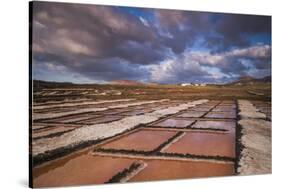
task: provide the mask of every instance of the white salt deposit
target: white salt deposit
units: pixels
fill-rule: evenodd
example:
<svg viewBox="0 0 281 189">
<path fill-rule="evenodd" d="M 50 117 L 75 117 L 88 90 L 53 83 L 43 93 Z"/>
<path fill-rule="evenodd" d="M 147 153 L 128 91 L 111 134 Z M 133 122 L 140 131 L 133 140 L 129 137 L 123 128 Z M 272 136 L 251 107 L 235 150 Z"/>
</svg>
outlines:
<svg viewBox="0 0 281 189">
<path fill-rule="evenodd" d="M 85 126 L 64 134 L 58 137 L 53 138 L 49 139 L 44 139 L 33 141 L 33 155 L 36 155 L 63 147 L 76 144 L 87 141 L 107 138 L 121 133 L 127 130 L 135 127 L 140 124 L 146 124 L 157 120 L 161 117 L 167 115 L 176 113 L 183 110 L 187 109 L 196 105 L 201 104 L 208 102 L 208 100 L 199 100 L 191 102 L 184 104 L 179 105 L 181 106 L 173 106 L 162 110 L 158 110 L 153 112 L 142 115 L 134 116 L 127 117 L 120 120 L 108 123 L 102 124 L 97 124 L 89 126 Z M 159 102 L 158 100 L 153 102 Z"/>
<path fill-rule="evenodd" d="M 125 102 L 134 100 L 136 99 L 120 99 L 116 100 L 107 100 L 95 101 L 89 102 L 91 101 L 81 102 L 64 103 L 58 104 L 45 105 L 35 106 L 33 108 L 34 110 L 38 110 L 42 109 L 51 108 L 68 107 L 74 106 L 87 105 L 93 105 L 105 103 L 120 102 Z"/>
<path fill-rule="evenodd" d="M 127 107 L 141 105 L 154 103 L 167 101 L 167 99 L 163 99 L 165 100 L 156 100 L 146 101 L 131 103 L 127 103 L 119 105 L 114 105 L 106 107 L 100 108 L 95 107 L 91 108 L 84 108 L 70 111 L 55 113 L 33 113 L 33 120 L 44 119 L 56 118 L 64 116 L 76 114 L 90 112 L 95 112 L 104 111 L 109 109 L 120 108 L 125 108 Z"/>
<path fill-rule="evenodd" d="M 242 133 L 241 142 L 244 147 L 241 153 L 241 159 L 239 160 L 239 164 L 238 173 L 241 175 L 245 175 L 260 174 L 271 173 L 271 160 L 272 156 L 271 143 L 271 122 L 259 118 L 265 118 L 264 114 L 260 113 L 250 101 L 240 100 L 238 102 L 240 113 L 242 119 L 238 122 L 242 129 Z"/>
</svg>

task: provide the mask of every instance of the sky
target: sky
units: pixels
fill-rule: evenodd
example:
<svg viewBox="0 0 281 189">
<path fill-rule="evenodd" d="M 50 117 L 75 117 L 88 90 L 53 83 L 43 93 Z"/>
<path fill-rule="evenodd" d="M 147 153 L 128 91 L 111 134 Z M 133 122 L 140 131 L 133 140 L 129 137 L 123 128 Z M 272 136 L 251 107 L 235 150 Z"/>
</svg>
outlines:
<svg viewBox="0 0 281 189">
<path fill-rule="evenodd" d="M 143 82 L 153 82 L 167 84 L 190 83 L 224 83 L 233 81 L 243 76 L 249 76 L 260 78 L 271 75 L 271 16 L 265 16 L 186 11 L 179 10 L 153 9 L 128 7 L 62 3 L 34 2 L 32 26 L 33 34 L 32 50 L 33 56 L 32 63 L 34 79 L 49 81 L 81 83 L 107 83 L 113 80 L 131 80 Z"/>
</svg>

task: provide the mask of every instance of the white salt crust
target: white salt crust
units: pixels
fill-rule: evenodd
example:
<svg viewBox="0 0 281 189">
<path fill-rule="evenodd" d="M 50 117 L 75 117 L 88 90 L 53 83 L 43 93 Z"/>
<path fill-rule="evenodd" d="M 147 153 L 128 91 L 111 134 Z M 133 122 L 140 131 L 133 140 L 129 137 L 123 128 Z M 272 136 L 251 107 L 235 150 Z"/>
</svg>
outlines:
<svg viewBox="0 0 281 189">
<path fill-rule="evenodd" d="M 272 158 L 271 139 L 271 122 L 259 118 L 265 118 L 264 114 L 260 113 L 250 101 L 240 100 L 239 99 L 238 103 L 241 115 L 241 119 L 238 123 L 242 128 L 242 133 L 241 142 L 244 147 L 241 153 L 241 158 L 239 161 L 238 174 L 243 175 L 262 174 L 271 173 L 272 165 L 272 161 L 271 163 Z"/>
<path fill-rule="evenodd" d="M 135 127 L 140 124 L 146 124 L 157 120 L 161 117 L 168 115 L 177 113 L 178 112 L 195 106 L 201 104 L 208 102 L 208 100 L 202 99 L 203 100 L 192 101 L 178 106 L 174 106 L 141 115 L 126 117 L 120 120 L 108 123 L 102 124 L 98 124 L 87 126 L 82 127 L 69 132 L 62 135 L 58 137 L 53 138 L 49 138 L 33 141 L 32 146 L 32 151 L 33 155 L 37 155 L 42 153 L 64 147 L 78 144 L 84 141 L 88 141 L 102 139 L 106 138 L 122 133 L 127 130 Z M 159 102 L 158 100 L 153 102 Z"/>
</svg>

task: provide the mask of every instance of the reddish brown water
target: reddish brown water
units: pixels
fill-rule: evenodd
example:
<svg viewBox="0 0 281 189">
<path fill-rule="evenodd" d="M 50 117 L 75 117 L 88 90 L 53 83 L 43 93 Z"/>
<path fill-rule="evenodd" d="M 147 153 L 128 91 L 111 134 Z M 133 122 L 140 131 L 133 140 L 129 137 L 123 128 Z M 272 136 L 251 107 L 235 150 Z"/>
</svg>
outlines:
<svg viewBox="0 0 281 189">
<path fill-rule="evenodd" d="M 194 111 L 188 111 L 186 112 L 181 114 L 176 117 L 200 117 L 206 113 L 207 112 L 202 111 L 204 112 Z"/>
<path fill-rule="evenodd" d="M 191 154 L 200 155 L 211 156 L 215 156 L 219 155 L 220 156 L 235 157 L 235 135 L 232 133 L 221 134 L 202 132 L 192 131 L 194 132 L 186 132 L 186 134 L 176 142 L 174 143 L 166 149 L 165 148 L 164 152 L 174 153 Z"/>
<path fill-rule="evenodd" d="M 170 118 L 172 119 L 168 119 L 164 121 L 156 123 L 157 124 L 151 125 L 154 126 L 169 127 L 186 127 L 195 121 L 191 120 L 187 120 L 179 119 L 174 119 Z"/>
<path fill-rule="evenodd" d="M 101 146 L 101 148 L 114 149 L 137 150 L 144 151 L 150 151 L 154 149 L 171 137 L 177 133 L 173 131 L 144 130 L 140 130 L 129 135 L 123 137 L 119 139 L 113 141 Z"/>
<path fill-rule="evenodd" d="M 229 118 L 233 119 L 236 118 L 236 113 L 234 112 L 210 112 L 205 116 L 203 117 L 208 118 L 227 118 L 225 119 Z"/>
<path fill-rule="evenodd" d="M 194 128 L 203 128 L 220 129 L 231 130 L 235 129 L 236 123 L 233 121 L 198 121 L 193 125 L 191 126 Z"/>
<path fill-rule="evenodd" d="M 234 175 L 234 164 L 224 164 L 204 162 L 184 161 L 159 160 L 151 160 L 146 162 L 148 166 L 132 178 L 128 182 L 141 181 L 164 180 L 176 179 L 180 179 L 200 177 L 224 176 L 230 175 Z"/>
<path fill-rule="evenodd" d="M 180 139 L 166 148 L 163 152 L 201 155 L 210 156 L 220 156 L 235 157 L 235 122 L 227 121 L 209 121 L 213 119 L 199 118 L 221 101 L 212 101 L 189 109 L 176 118 L 171 118 L 157 123 L 151 126 L 156 126 L 182 128 L 186 127 L 196 120 L 201 120 L 191 127 L 196 128 L 225 129 L 231 131 L 224 134 L 216 133 L 193 131 L 189 131 Z M 56 160 L 37 168 L 33 169 L 35 187 L 80 185 L 89 184 L 98 184 L 106 182 L 113 176 L 128 167 L 134 162 L 138 161 L 138 159 L 129 159 L 121 157 L 99 156 L 93 156 L 85 152 L 74 155 L 66 156 L 61 159 Z M 234 175 L 234 165 L 200 161 L 150 160 L 141 160 L 149 165 L 132 177 L 130 181 L 145 181 L 174 179 Z M 118 149 L 144 151 L 151 151 L 177 133 L 176 131 L 157 130 L 150 127 L 151 131 L 143 129 L 121 137 L 100 146 L 100 148 L 111 149 Z M 96 113 L 102 115 L 86 114 L 88 113 L 53 119 L 61 125 L 64 123 L 74 122 L 92 124 L 115 121 L 127 116 L 148 112 L 154 109 L 164 108 L 166 106 L 172 106 L 171 102 L 167 103 L 155 104 L 108 110 Z M 211 112 L 208 114 L 209 118 L 236 118 L 235 105 L 232 101 L 224 101 Z M 67 130 L 69 128 L 61 127 L 56 127 L 36 132 L 36 136 L 44 136 L 51 133 Z M 124 116 L 117 116 L 122 114 Z"/>
<path fill-rule="evenodd" d="M 61 186 L 80 185 L 95 184 L 99 184 L 103 183 L 107 181 L 119 172 L 129 167 L 134 161 L 133 159 L 117 158 L 109 157 L 95 156 L 87 154 L 83 154 L 69 160 L 63 159 L 50 165 L 35 169 L 33 170 L 34 178 L 34 187 L 47 187 Z"/>
</svg>

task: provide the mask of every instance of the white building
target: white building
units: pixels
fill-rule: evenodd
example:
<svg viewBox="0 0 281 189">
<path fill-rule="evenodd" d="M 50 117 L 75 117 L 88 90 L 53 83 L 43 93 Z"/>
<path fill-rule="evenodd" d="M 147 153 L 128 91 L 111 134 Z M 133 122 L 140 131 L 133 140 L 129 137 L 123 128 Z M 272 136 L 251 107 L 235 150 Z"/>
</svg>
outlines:
<svg viewBox="0 0 281 189">
<path fill-rule="evenodd" d="M 189 83 L 182 83 L 181 86 L 191 86 L 193 84 Z"/>
</svg>

